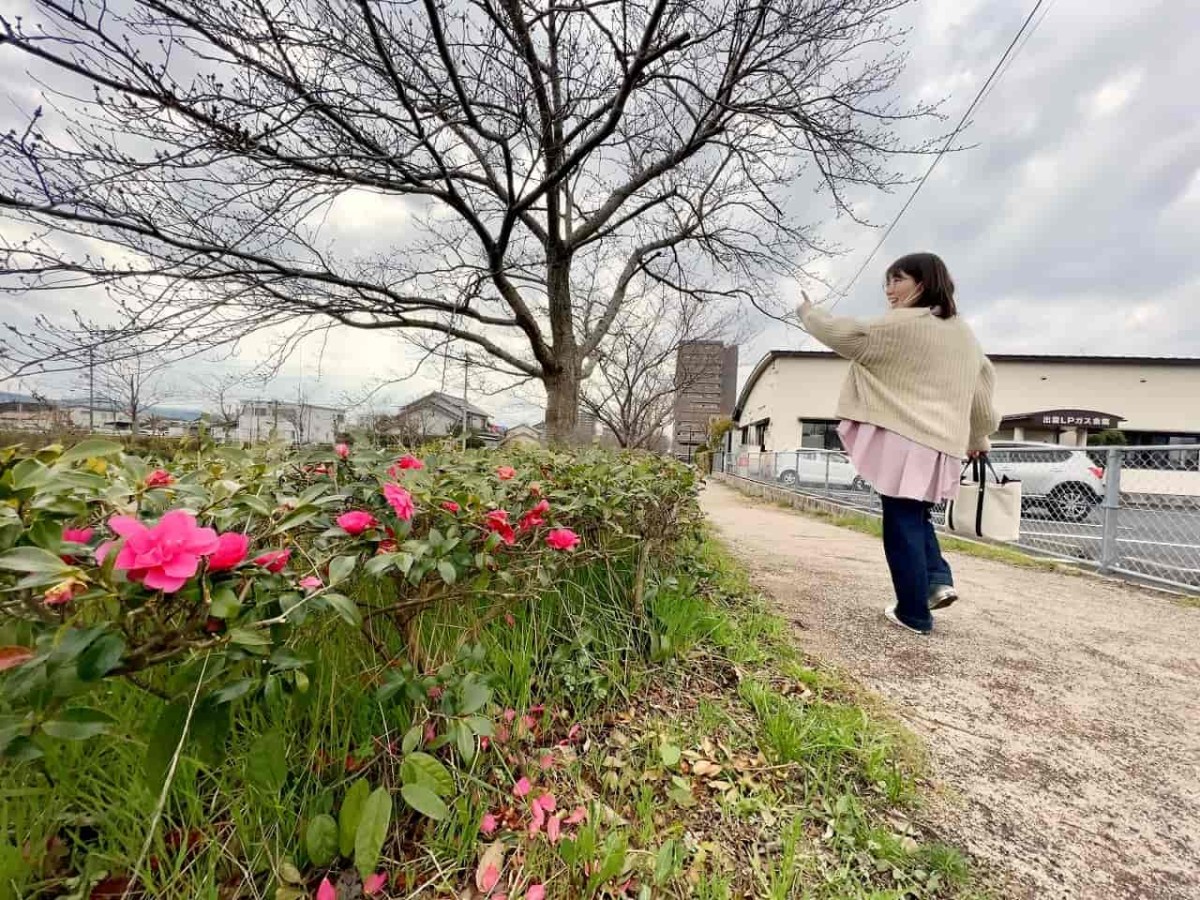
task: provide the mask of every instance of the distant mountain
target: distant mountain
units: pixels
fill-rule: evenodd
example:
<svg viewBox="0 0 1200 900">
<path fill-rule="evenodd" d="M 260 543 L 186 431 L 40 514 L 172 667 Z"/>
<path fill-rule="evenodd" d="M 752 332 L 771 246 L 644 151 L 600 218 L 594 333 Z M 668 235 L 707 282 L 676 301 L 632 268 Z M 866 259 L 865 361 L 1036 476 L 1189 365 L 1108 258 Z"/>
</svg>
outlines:
<svg viewBox="0 0 1200 900">
<path fill-rule="evenodd" d="M 164 406 L 156 406 L 148 409 L 146 414 L 179 421 L 197 421 L 203 413 L 199 410 Z M 0 403 L 33 403 L 38 402 L 33 396 L 4 391 L 0 391 Z M 86 406 L 86 400 L 74 398 L 51 401 L 66 406 Z M 97 408 L 102 408 L 102 404 L 97 401 Z"/>
</svg>

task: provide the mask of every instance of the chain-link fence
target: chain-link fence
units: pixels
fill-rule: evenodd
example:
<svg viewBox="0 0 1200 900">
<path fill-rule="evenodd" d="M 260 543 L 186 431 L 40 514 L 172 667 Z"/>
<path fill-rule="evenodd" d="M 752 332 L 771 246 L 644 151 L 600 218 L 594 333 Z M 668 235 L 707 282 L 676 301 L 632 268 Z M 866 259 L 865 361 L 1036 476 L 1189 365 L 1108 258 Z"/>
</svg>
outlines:
<svg viewBox="0 0 1200 900">
<path fill-rule="evenodd" d="M 1200 592 L 1200 445 L 1078 448 L 1046 445 L 1033 446 L 997 443 L 989 457 L 999 475 L 1022 481 L 1023 502 L 1020 547 L 1094 566 L 1105 572 L 1126 575 Z M 745 450 L 713 454 L 713 470 L 828 499 L 842 506 L 879 514 L 880 500 L 870 485 L 858 475 L 845 452 L 803 448 L 796 451 L 759 452 Z M 935 522 L 944 524 L 944 508 L 935 508 Z"/>
</svg>

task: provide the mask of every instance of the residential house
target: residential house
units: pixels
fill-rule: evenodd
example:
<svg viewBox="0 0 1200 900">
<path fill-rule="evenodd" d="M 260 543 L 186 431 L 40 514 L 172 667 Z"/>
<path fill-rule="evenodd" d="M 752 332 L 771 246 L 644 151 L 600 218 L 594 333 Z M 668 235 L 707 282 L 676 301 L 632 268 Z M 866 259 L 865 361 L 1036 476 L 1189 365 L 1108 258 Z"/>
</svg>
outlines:
<svg viewBox="0 0 1200 900">
<path fill-rule="evenodd" d="M 258 443 L 274 439 L 295 445 L 334 443 L 344 424 L 345 412 L 339 408 L 312 404 L 259 399 L 242 401 L 236 432 L 237 440 L 246 443 Z"/>
<path fill-rule="evenodd" d="M 440 391 L 434 391 L 400 408 L 388 430 L 406 440 L 418 440 L 430 437 L 439 437 L 460 433 L 463 423 L 463 399 Z M 469 432 L 483 436 L 492 434 L 489 412 L 467 401 L 466 406 L 466 425 Z"/>
</svg>

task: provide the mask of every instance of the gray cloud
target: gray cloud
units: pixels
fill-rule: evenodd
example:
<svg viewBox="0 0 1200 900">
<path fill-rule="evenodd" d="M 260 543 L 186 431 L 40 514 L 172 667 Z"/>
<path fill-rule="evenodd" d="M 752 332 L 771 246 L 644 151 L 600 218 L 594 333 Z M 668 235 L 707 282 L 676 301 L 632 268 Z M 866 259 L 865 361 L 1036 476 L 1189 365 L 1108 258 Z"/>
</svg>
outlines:
<svg viewBox="0 0 1200 900">
<path fill-rule="evenodd" d="M 1099 4 L 1085 0 L 1057 0 L 984 102 L 961 141 L 974 147 L 945 157 L 904 218 L 837 311 L 867 316 L 882 311 L 881 273 L 892 258 L 918 248 L 944 256 L 959 285 L 960 299 L 986 347 L 995 352 L 1200 355 L 1200 330 L 1194 310 L 1200 283 L 1200 261 L 1193 237 L 1200 232 L 1200 118 L 1195 97 L 1200 43 L 1195 6 L 1185 3 Z M 906 94 L 931 99 L 953 91 L 942 111 L 955 123 L 1020 25 L 1028 7 L 1005 0 L 935 0 L 912 10 L 912 60 L 905 77 Z M 817 268 L 839 286 L 846 283 L 880 235 L 842 221 L 825 230 L 852 252 Z M 773 325 L 742 351 L 747 364 L 772 347 L 798 346 L 803 334 Z M 870 220 L 885 224 L 900 209 L 908 190 L 865 201 Z"/>
</svg>

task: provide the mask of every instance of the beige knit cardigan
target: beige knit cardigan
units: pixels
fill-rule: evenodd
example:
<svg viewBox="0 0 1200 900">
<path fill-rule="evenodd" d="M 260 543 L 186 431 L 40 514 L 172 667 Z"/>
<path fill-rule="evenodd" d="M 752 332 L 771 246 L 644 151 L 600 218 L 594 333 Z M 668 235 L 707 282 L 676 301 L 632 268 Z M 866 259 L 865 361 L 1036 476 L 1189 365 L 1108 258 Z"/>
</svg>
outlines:
<svg viewBox="0 0 1200 900">
<path fill-rule="evenodd" d="M 890 311 L 881 318 L 870 320 L 836 317 L 817 307 L 809 307 L 802 320 L 810 334 L 852 363 L 838 402 L 837 415 L 842 419 L 862 422 L 885 428 L 916 442 L 955 457 L 990 449 L 989 436 L 999 428 L 1000 418 L 994 407 L 994 370 L 969 326 L 960 316 L 942 320 L 926 308 L 903 308 Z"/>
</svg>

